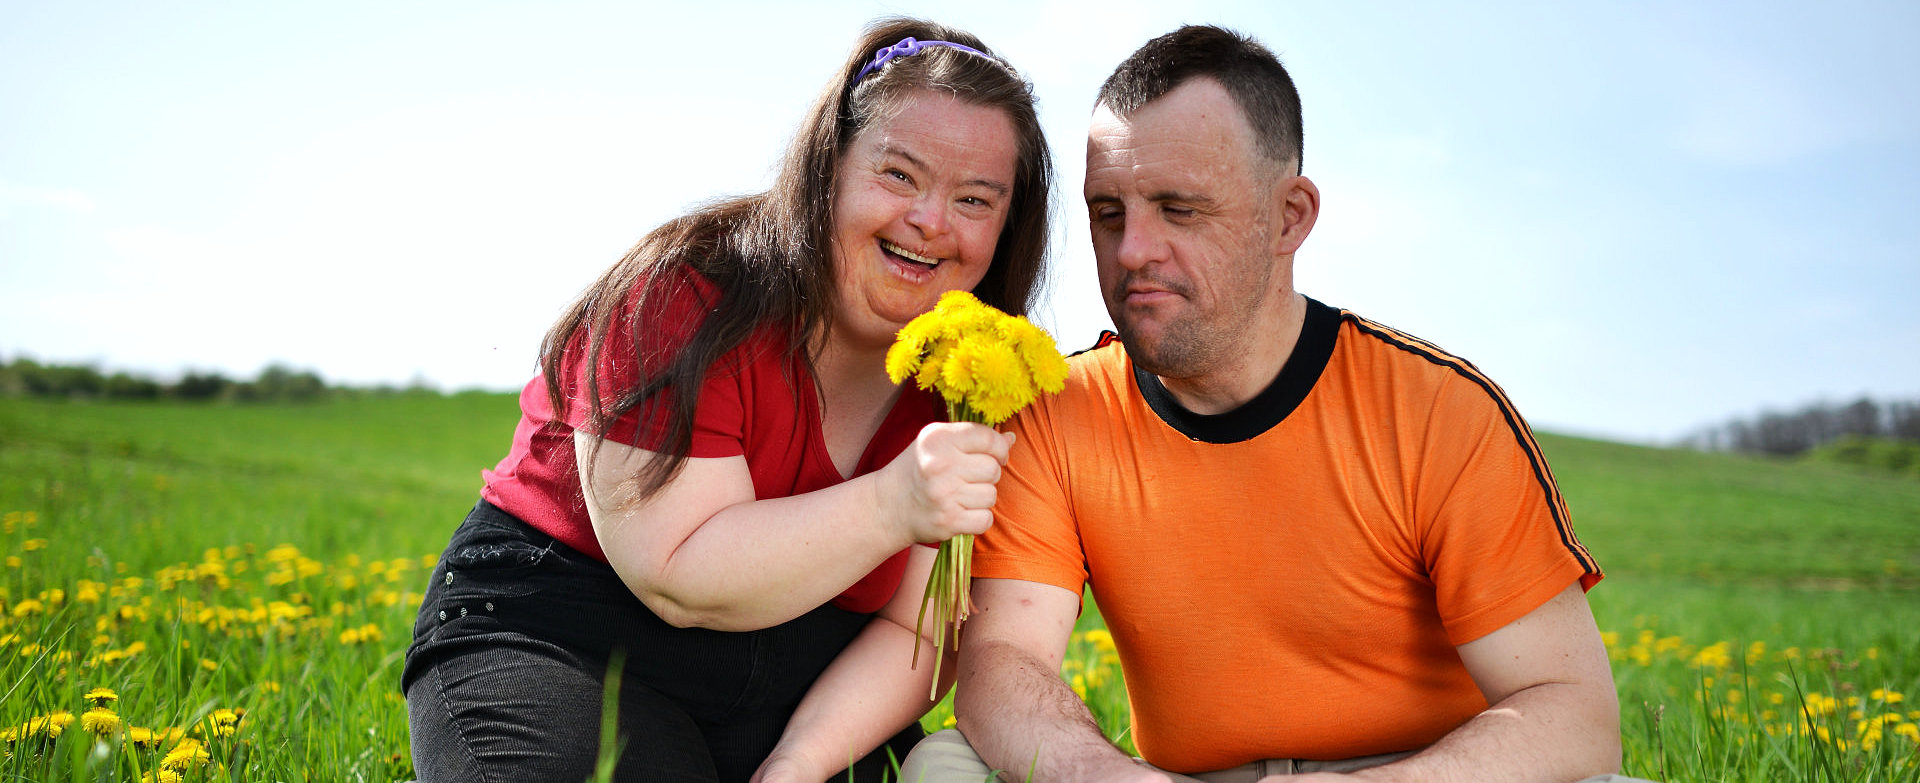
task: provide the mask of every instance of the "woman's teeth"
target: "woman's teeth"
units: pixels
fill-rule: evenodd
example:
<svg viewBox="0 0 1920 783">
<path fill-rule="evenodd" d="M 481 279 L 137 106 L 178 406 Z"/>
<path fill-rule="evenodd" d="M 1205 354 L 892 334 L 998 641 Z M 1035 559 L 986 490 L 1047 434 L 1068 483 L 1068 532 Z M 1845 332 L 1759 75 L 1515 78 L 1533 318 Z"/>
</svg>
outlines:
<svg viewBox="0 0 1920 783">
<path fill-rule="evenodd" d="M 940 259 L 928 258 L 914 253 L 884 240 L 881 243 L 884 250 L 916 263 L 932 267 L 936 266 L 940 263 Z"/>
</svg>

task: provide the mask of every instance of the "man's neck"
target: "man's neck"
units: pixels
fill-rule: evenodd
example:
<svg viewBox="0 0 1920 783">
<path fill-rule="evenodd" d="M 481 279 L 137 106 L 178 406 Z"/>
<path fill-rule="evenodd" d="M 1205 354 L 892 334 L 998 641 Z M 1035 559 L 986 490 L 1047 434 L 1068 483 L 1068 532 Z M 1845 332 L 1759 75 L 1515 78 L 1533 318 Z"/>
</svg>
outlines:
<svg viewBox="0 0 1920 783">
<path fill-rule="evenodd" d="M 1158 376 L 1166 389 L 1183 408 L 1198 414 L 1213 415 L 1235 410 L 1261 393 L 1278 377 L 1302 334 L 1307 308 L 1306 299 L 1296 291 L 1289 291 L 1282 306 L 1275 309 L 1271 316 L 1242 336 L 1239 349 L 1233 356 L 1241 358 L 1224 362 L 1218 370 L 1190 378 L 1177 379 Z"/>
</svg>

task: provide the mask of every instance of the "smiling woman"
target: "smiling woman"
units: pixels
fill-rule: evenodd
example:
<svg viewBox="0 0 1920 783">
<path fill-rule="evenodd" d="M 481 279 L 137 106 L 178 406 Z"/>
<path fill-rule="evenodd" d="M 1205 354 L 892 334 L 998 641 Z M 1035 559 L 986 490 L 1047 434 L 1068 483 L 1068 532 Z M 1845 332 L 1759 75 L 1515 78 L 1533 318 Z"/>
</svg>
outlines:
<svg viewBox="0 0 1920 783">
<path fill-rule="evenodd" d="M 915 316 L 928 311 L 944 290 L 972 290 L 986 274 L 1012 197 L 1017 136 L 1011 120 L 999 109 L 969 104 L 949 94 L 921 91 L 911 96 L 912 109 L 860 133 L 839 168 L 834 203 L 833 257 L 840 301 L 839 336 L 871 345 L 890 345 L 897 331 Z"/>
<path fill-rule="evenodd" d="M 951 290 L 968 290 L 1003 311 L 1025 313 L 1042 278 L 1051 169 L 1026 80 L 966 32 L 911 19 L 873 24 L 812 106 L 769 192 L 716 203 L 658 227 L 588 289 L 546 336 L 542 375 L 525 386 L 517 436 L 441 559 L 421 608 L 404 672 L 416 770 L 423 780 L 583 778 L 593 771 L 606 666 L 621 650 L 618 780 L 820 780 L 833 775 L 875 780 L 921 736 L 916 721 L 931 705 L 926 693 L 948 673 L 909 666 L 915 649 L 934 644 L 913 630 L 919 595 L 939 541 L 986 529 L 1008 440 L 983 425 L 941 423 L 935 397 L 890 383 L 883 363 L 896 331 Z"/>
</svg>

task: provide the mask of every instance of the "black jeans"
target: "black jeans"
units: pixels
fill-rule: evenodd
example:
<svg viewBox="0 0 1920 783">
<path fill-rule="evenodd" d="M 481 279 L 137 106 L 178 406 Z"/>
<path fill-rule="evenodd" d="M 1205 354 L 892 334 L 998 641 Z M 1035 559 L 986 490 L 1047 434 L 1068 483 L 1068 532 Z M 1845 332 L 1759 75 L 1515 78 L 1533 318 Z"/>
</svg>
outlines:
<svg viewBox="0 0 1920 783">
<path fill-rule="evenodd" d="M 671 627 L 646 608 L 605 564 L 574 550 L 482 500 L 459 527 L 433 573 L 416 623 L 403 674 L 415 771 L 421 781 L 582 781 L 592 774 L 599 749 L 604 680 L 611 652 L 624 649 L 626 660 L 619 685 L 618 732 L 623 742 L 615 774 L 619 781 L 745 781 L 770 752 L 807 688 L 871 618 L 827 605 L 780 626 L 743 634 Z M 834 780 L 880 781 L 892 771 L 887 751 L 902 759 L 923 733 L 915 723 Z"/>
</svg>

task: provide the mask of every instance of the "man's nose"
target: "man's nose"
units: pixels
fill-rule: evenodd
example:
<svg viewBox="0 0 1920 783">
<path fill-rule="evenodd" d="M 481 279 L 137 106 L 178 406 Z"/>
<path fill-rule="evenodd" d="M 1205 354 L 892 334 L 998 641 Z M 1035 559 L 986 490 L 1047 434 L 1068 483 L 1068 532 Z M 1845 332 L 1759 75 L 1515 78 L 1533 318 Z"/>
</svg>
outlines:
<svg viewBox="0 0 1920 783">
<path fill-rule="evenodd" d="M 1115 258 L 1122 267 L 1130 270 L 1141 268 L 1149 264 L 1165 260 L 1168 254 L 1168 245 L 1162 228 L 1156 220 L 1139 216 L 1130 212 L 1126 217 L 1120 241 Z"/>
</svg>

